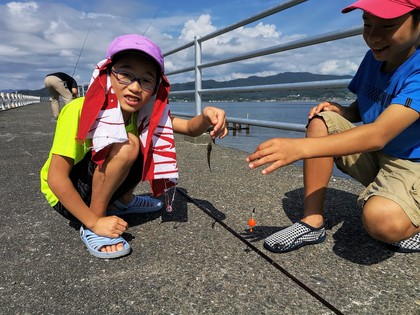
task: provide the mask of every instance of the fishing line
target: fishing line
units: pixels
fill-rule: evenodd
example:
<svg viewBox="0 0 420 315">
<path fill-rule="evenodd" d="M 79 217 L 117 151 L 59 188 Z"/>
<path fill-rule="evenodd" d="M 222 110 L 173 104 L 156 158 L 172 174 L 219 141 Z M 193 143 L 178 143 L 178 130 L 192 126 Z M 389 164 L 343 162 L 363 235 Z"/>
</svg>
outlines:
<svg viewBox="0 0 420 315">
<path fill-rule="evenodd" d="M 75 66 L 73 71 L 72 76 L 73 77 L 75 73 L 77 67 L 83 50 L 87 39 L 93 22 L 93 21 L 92 19 L 89 25 L 88 31 L 87 32 L 81 49 Z"/>
<path fill-rule="evenodd" d="M 155 19 L 160 11 L 163 5 L 163 2 L 162 4 L 158 9 L 152 19 L 151 19 L 146 27 L 146 29 L 144 31 L 142 35 L 144 36 L 147 31 L 149 27 Z"/>
<path fill-rule="evenodd" d="M 245 239 L 238 233 L 216 216 L 208 209 L 197 201 L 191 197 L 182 189 L 176 190 L 180 193 L 195 205 L 218 223 L 229 232 L 245 244 L 256 253 L 294 282 L 316 299 L 329 309 L 336 314 L 342 315 L 343 313 L 323 298 L 294 276 L 281 266 L 275 261 L 252 244 Z"/>
</svg>

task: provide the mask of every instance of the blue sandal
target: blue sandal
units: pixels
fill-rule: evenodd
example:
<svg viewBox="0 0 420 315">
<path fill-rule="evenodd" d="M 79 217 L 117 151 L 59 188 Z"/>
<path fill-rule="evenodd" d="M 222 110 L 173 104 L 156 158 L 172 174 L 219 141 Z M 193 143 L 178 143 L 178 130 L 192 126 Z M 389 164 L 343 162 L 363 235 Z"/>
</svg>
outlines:
<svg viewBox="0 0 420 315">
<path fill-rule="evenodd" d="M 134 196 L 132 200 L 128 204 L 124 204 L 117 200 L 112 203 L 117 208 L 113 210 L 107 210 L 107 215 L 115 215 L 120 216 L 118 215 L 134 214 L 154 212 L 160 210 L 163 205 L 162 201 L 148 196 Z"/>
<path fill-rule="evenodd" d="M 123 238 L 121 236 L 117 238 L 112 238 L 100 236 L 97 235 L 90 230 L 84 228 L 82 225 L 80 228 L 80 235 L 82 240 L 91 254 L 96 257 L 104 259 L 118 258 L 127 255 L 131 252 L 131 248 L 127 241 Z M 100 249 L 105 246 L 118 244 L 119 243 L 123 243 L 124 248 L 122 250 L 115 252 L 101 252 Z"/>
</svg>

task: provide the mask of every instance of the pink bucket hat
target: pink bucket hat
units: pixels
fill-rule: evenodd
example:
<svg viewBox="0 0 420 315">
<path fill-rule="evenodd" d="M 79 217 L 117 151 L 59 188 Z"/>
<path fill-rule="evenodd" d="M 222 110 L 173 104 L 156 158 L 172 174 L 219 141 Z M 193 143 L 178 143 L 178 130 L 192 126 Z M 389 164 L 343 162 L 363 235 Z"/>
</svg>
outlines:
<svg viewBox="0 0 420 315">
<path fill-rule="evenodd" d="M 113 56 L 118 53 L 127 50 L 137 50 L 147 54 L 151 57 L 157 62 L 161 69 L 162 73 L 164 73 L 164 59 L 160 49 L 156 44 L 146 37 L 135 34 L 129 34 L 127 35 L 123 35 L 116 38 L 112 41 L 107 51 L 106 56 L 107 59 L 112 59 Z"/>
<path fill-rule="evenodd" d="M 347 7 L 342 10 L 342 13 L 347 13 L 355 9 L 360 9 L 365 11 L 368 13 L 383 19 L 390 19 L 397 18 L 413 10 L 420 8 L 420 0 L 359 0 Z"/>
</svg>

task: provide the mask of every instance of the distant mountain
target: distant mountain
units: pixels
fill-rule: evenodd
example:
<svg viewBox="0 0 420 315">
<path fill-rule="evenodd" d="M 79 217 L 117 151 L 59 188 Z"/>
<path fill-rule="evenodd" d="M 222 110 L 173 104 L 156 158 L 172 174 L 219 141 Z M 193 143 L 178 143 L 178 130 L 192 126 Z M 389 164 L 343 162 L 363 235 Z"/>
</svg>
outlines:
<svg viewBox="0 0 420 315">
<path fill-rule="evenodd" d="M 326 98 L 331 99 L 335 98 L 344 99 L 351 97 L 351 94 L 345 89 L 325 89 L 323 90 L 312 90 L 267 92 L 233 93 L 224 94 L 204 95 L 203 98 L 204 101 L 220 101 L 225 100 L 229 101 L 264 100 L 285 100 L 324 99 Z M 206 89 L 229 87 L 233 87 L 263 85 L 289 83 L 319 81 L 330 80 L 349 79 L 353 76 L 345 75 L 341 76 L 337 75 L 328 75 L 316 74 L 305 72 L 284 72 L 276 75 L 263 77 L 253 76 L 246 78 L 227 81 L 203 80 L 202 87 Z M 171 91 L 193 90 L 195 86 L 195 82 L 187 82 L 185 83 L 175 83 L 171 85 Z M 45 88 L 37 90 L 22 90 L 17 92 L 28 95 L 41 96 L 49 96 L 48 89 Z M 194 95 L 184 95 L 182 96 L 171 96 L 171 101 L 193 101 Z"/>
<path fill-rule="evenodd" d="M 213 88 L 234 87 L 246 86 L 275 84 L 319 81 L 329 80 L 348 79 L 352 78 L 352 76 L 346 75 L 342 76 L 334 75 L 328 75 L 316 74 L 305 72 L 286 72 L 284 73 L 280 73 L 276 75 L 263 77 L 253 76 L 246 78 L 220 82 L 213 80 L 205 80 L 202 84 L 203 88 L 209 89 Z M 177 83 L 172 85 L 171 88 L 172 91 L 186 90 L 194 89 L 195 82 L 189 82 L 185 83 Z"/>
<path fill-rule="evenodd" d="M 289 91 L 263 92 L 245 92 L 222 94 L 212 94 L 203 95 L 203 101 L 253 101 L 276 100 L 278 101 L 293 100 L 348 99 L 353 99 L 354 95 L 349 92 L 346 87 L 341 89 L 323 89 L 311 90 Z M 263 77 L 253 76 L 246 78 L 220 82 L 213 80 L 206 80 L 202 82 L 202 87 L 205 89 L 247 86 L 264 85 L 305 82 L 330 80 L 349 79 L 353 77 L 349 75 L 338 76 L 340 75 L 328 75 L 316 74 L 305 72 L 286 72 L 275 75 Z M 189 90 L 194 89 L 195 82 L 188 82 L 186 83 L 176 83 L 171 85 L 171 91 Z M 194 95 L 179 95 L 170 97 L 172 101 L 193 101 Z"/>
<path fill-rule="evenodd" d="M 18 93 L 26 95 L 36 96 L 47 97 L 49 96 L 49 90 L 46 88 L 41 88 L 43 89 L 35 90 L 19 90 Z"/>
</svg>

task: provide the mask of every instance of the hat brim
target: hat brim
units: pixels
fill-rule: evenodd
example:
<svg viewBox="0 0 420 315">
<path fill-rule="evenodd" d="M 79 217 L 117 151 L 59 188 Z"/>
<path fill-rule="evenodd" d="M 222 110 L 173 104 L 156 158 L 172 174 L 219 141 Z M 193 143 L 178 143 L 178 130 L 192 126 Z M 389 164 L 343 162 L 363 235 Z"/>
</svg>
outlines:
<svg viewBox="0 0 420 315">
<path fill-rule="evenodd" d="M 392 19 L 397 18 L 406 14 L 417 8 L 411 6 L 407 6 L 391 1 L 382 1 L 380 5 L 371 0 L 360 0 L 347 7 L 342 10 L 342 13 L 347 13 L 352 11 L 356 9 L 360 9 L 368 13 L 383 19 Z"/>
</svg>

